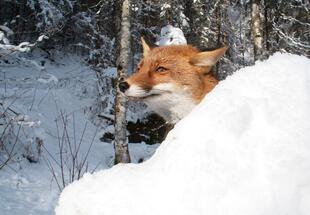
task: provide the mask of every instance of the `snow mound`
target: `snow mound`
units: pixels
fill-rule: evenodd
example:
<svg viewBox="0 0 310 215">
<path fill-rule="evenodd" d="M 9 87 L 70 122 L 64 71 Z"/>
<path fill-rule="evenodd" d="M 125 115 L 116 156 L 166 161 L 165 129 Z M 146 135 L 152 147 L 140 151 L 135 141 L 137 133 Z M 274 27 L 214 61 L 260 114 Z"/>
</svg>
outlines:
<svg viewBox="0 0 310 215">
<path fill-rule="evenodd" d="M 148 161 L 140 165 L 129 164 L 118 165 L 109 170 L 101 171 L 92 175 L 86 174 L 82 179 L 71 184 L 62 192 L 56 212 L 57 215 L 95 215 L 99 214 L 114 215 L 150 215 L 154 214 L 203 215 L 207 214 L 218 215 L 255 215 L 310 214 L 310 70 L 310 60 L 304 57 L 294 55 L 277 53 L 265 62 L 257 62 L 255 66 L 244 68 L 222 82 L 186 117 L 178 123 L 158 149 L 155 155 Z"/>
<path fill-rule="evenodd" d="M 170 25 L 167 25 L 161 29 L 161 34 L 159 40 L 156 44 L 160 46 L 175 45 L 182 45 L 187 44 L 187 42 L 182 30 L 180 28 L 174 27 Z"/>
</svg>

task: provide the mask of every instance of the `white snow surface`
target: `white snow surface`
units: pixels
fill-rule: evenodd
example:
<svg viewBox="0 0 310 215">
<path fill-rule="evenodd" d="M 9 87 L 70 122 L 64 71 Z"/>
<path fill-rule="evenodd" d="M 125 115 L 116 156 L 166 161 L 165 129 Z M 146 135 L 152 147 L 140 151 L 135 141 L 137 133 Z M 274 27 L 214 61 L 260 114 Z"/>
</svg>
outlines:
<svg viewBox="0 0 310 215">
<path fill-rule="evenodd" d="M 184 35 L 182 30 L 180 28 L 174 27 L 170 25 L 166 25 L 168 26 L 164 26 L 161 30 L 161 34 L 159 40 L 156 44 L 160 46 L 175 45 L 182 45 L 187 44 L 187 41 Z"/>
<path fill-rule="evenodd" d="M 124 164 L 115 166 L 111 169 L 85 175 L 82 179 L 71 184 L 62 192 L 56 211 L 56 215 L 156 215 L 160 214 L 197 215 L 207 214 L 218 215 L 284 215 L 306 215 L 310 214 L 310 60 L 304 57 L 288 54 L 277 53 L 264 62 L 257 62 L 255 66 L 248 67 L 240 70 L 220 83 L 191 113 L 176 125 L 151 159 L 141 164 Z"/>
</svg>

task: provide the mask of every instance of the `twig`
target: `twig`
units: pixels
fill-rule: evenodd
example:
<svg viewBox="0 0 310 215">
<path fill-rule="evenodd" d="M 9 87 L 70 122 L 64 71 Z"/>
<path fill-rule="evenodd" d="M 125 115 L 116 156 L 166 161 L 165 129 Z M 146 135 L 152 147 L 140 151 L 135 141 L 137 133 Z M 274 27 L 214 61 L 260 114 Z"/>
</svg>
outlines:
<svg viewBox="0 0 310 215">
<path fill-rule="evenodd" d="M 36 95 L 38 86 L 39 85 L 39 81 L 38 80 L 40 79 L 42 71 L 44 70 L 44 68 L 40 68 L 39 74 L 37 80 L 36 85 L 34 91 L 33 97 L 30 109 L 29 110 L 31 111 L 33 107 L 35 100 Z"/>
<path fill-rule="evenodd" d="M 55 180 L 59 190 L 60 191 L 62 190 L 60 185 L 56 176 L 55 171 L 52 165 L 48 159 L 43 156 L 44 161 L 46 162 L 47 166 L 50 170 L 52 174 L 52 175 Z"/>
<path fill-rule="evenodd" d="M 90 145 L 84 159 L 82 164 L 81 169 L 82 169 L 86 161 L 90 151 L 94 142 L 94 140 L 96 136 L 98 129 L 98 127 L 97 127 L 93 137 Z M 87 169 L 86 170 L 87 172 Z"/>
<path fill-rule="evenodd" d="M 60 167 L 59 161 L 58 163 L 57 161 L 52 154 L 48 151 L 44 145 L 44 143 L 42 146 L 48 154 L 56 164 Z"/>
<path fill-rule="evenodd" d="M 19 125 L 19 126 L 16 138 L 14 143 L 12 147 L 10 153 L 9 151 L 8 157 L 3 164 L 0 165 L 0 169 L 1 169 L 11 160 L 13 156 L 12 156 L 17 142 L 19 133 L 21 128 L 21 125 Z"/>
</svg>

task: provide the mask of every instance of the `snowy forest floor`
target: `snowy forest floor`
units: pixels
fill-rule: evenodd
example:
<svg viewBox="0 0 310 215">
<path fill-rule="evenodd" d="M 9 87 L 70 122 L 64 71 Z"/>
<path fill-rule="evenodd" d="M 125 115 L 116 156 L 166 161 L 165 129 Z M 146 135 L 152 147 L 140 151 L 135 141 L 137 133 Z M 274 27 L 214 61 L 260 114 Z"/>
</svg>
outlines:
<svg viewBox="0 0 310 215">
<path fill-rule="evenodd" d="M 18 142 L 15 155 L 5 168 L 0 170 L 0 206 L 2 215 L 13 214 L 17 215 L 22 214 L 52 214 L 60 191 L 47 163 L 52 165 L 57 179 L 62 188 L 61 169 L 56 163 L 60 163 L 60 150 L 59 146 L 61 142 L 65 124 L 68 136 L 75 148 L 81 143 L 80 149 L 78 151 L 77 159 L 81 164 L 85 158 L 84 171 L 92 172 L 113 166 L 114 149 L 112 143 L 106 143 L 99 141 L 104 128 L 98 128 L 91 122 L 92 108 L 98 98 L 97 81 L 95 72 L 86 65 L 81 58 L 74 56 L 68 56 L 59 52 L 54 59 L 46 59 L 42 53 L 33 53 L 30 60 L 15 58 L 0 64 L 1 72 L 0 83 L 1 101 L 5 107 L 9 107 L 27 118 L 27 122 L 22 125 L 18 137 Z M 158 146 L 142 144 L 130 144 L 130 151 L 133 162 L 137 162 L 140 157 L 150 157 Z M 64 144 L 63 155 L 65 184 L 70 183 L 70 148 Z M 26 155 L 39 156 L 35 144 L 35 137 L 42 138 L 43 144 L 42 153 L 37 163 L 30 163 Z M 38 69 L 44 60 L 44 69 Z"/>
</svg>

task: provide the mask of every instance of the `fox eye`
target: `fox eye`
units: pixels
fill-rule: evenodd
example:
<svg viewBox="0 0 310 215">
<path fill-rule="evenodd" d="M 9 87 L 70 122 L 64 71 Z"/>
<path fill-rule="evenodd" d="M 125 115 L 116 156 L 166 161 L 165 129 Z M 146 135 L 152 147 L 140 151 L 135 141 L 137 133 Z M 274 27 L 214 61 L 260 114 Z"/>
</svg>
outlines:
<svg viewBox="0 0 310 215">
<path fill-rule="evenodd" d="M 161 73 L 159 72 L 163 72 L 167 71 L 167 69 L 163 67 L 159 67 L 154 71 Z"/>
</svg>

